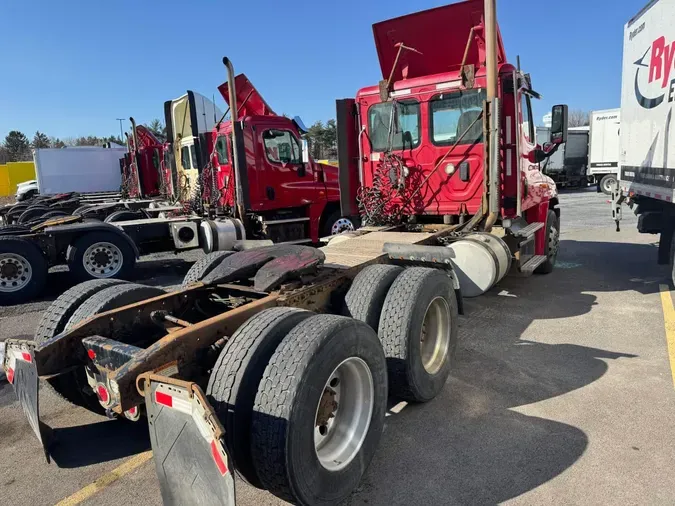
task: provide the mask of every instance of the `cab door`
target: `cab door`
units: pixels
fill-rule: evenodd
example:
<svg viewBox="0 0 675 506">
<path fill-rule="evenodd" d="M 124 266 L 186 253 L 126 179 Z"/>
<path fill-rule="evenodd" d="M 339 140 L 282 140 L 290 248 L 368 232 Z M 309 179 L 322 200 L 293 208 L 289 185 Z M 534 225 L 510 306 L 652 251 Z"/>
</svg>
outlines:
<svg viewBox="0 0 675 506">
<path fill-rule="evenodd" d="M 258 175 L 258 189 L 264 203 L 263 209 L 272 209 L 303 206 L 311 203 L 314 186 L 318 184 L 314 179 L 311 163 L 303 163 L 301 144 L 299 139 L 293 130 L 287 128 L 259 125 L 258 130 L 260 134 L 259 166 L 263 168 L 263 173 Z"/>
<path fill-rule="evenodd" d="M 528 94 L 525 87 L 518 90 L 518 113 L 520 140 L 520 154 L 519 167 L 521 171 L 521 179 L 523 183 L 523 200 L 522 209 L 525 210 L 537 204 L 541 201 L 541 186 L 544 182 L 544 178 L 541 172 L 541 168 L 539 163 L 534 163 L 530 161 L 530 154 L 536 149 L 536 131 L 532 113 L 531 98 Z"/>
</svg>

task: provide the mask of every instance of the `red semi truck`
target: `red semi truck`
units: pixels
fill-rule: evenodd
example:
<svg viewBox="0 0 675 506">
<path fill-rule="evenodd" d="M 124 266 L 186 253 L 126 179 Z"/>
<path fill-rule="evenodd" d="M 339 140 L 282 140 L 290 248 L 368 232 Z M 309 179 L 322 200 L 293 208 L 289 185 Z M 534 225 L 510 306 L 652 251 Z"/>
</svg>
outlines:
<svg viewBox="0 0 675 506">
<path fill-rule="evenodd" d="M 535 145 L 530 100 L 537 97 L 526 74 L 507 62 L 495 18 L 494 0 L 471 0 L 378 23 L 373 29 L 384 78 L 379 86 L 361 89 L 355 98 L 337 101 L 340 192 L 344 215 L 359 211 L 367 225 L 318 249 L 295 245 L 277 245 L 211 256 L 189 273 L 182 288 L 167 294 L 156 288 L 98 280 L 74 287 L 49 309 L 33 341 L 7 340 L 4 365 L 34 432 L 49 455 L 49 434 L 38 415 L 39 376 L 70 401 L 136 421 L 146 412 L 162 497 L 166 504 L 214 504 L 231 506 L 236 503 L 233 473 L 285 500 L 302 505 L 339 504 L 355 489 L 373 456 L 383 430 L 388 395 L 414 402 L 427 402 L 440 392 L 453 369 L 463 297 L 482 294 L 511 269 L 525 273 L 552 271 L 557 256 L 559 227 L 556 186 L 540 172 L 538 164 L 566 139 L 567 106 L 554 106 L 550 146 Z M 242 205 L 240 190 L 247 185 L 249 149 L 241 150 L 244 126 L 233 101 L 231 165 L 235 180 L 235 207 Z M 236 85 L 228 58 L 231 86 Z"/>
</svg>

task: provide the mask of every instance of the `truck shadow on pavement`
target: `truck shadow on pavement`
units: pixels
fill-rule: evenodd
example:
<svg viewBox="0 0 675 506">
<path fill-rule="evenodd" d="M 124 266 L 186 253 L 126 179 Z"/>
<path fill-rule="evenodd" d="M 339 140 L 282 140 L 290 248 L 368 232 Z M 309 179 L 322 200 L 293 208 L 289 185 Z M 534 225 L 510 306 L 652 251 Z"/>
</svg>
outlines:
<svg viewBox="0 0 675 506">
<path fill-rule="evenodd" d="M 147 423 L 143 419 L 136 423 L 119 420 L 103 420 L 97 422 L 77 426 L 53 429 L 53 441 L 50 447 L 50 456 L 57 466 L 63 468 L 76 468 L 109 461 L 131 456 L 150 449 L 150 443 Z"/>
<path fill-rule="evenodd" d="M 497 504 L 525 493 L 560 475 L 580 458 L 590 443 L 588 437 L 580 428 L 557 421 L 519 413 L 517 408 L 563 395 L 586 386 L 603 376 L 608 368 L 608 361 L 629 359 L 637 355 L 584 346 L 583 323 L 535 324 L 539 320 L 572 318 L 591 312 L 596 305 L 596 292 L 634 291 L 644 294 L 657 293 L 665 275 L 663 267 L 655 265 L 656 248 L 652 245 L 573 241 L 562 240 L 558 267 L 552 274 L 523 279 L 510 275 L 483 297 L 465 300 L 466 315 L 460 318 L 459 347 L 453 373 L 441 394 L 430 403 L 407 406 L 401 411 L 388 417 L 380 446 L 359 487 L 347 503 L 352 505 L 431 504 Z"/>
</svg>

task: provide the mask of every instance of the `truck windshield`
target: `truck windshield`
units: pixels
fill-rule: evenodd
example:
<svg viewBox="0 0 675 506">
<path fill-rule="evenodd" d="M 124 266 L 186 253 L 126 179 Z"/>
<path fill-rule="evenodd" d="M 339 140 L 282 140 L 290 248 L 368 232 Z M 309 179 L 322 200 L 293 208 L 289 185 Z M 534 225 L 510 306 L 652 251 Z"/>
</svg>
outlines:
<svg viewBox="0 0 675 506">
<path fill-rule="evenodd" d="M 221 166 L 228 163 L 227 140 L 225 135 L 219 135 L 217 139 L 216 146 L 216 150 L 218 162 Z"/>
<path fill-rule="evenodd" d="M 432 142 L 437 145 L 447 145 L 454 144 L 461 135 L 469 128 L 469 130 L 458 144 L 464 145 L 482 142 L 482 121 L 474 122 L 481 112 L 486 95 L 485 91 L 480 89 L 460 91 L 438 95 L 430 101 Z"/>
<path fill-rule="evenodd" d="M 409 149 L 419 146 L 420 138 L 420 106 L 418 102 L 412 101 L 403 101 L 396 104 L 397 120 L 391 133 L 391 144 L 389 140 L 390 127 L 394 110 L 392 102 L 376 104 L 370 107 L 368 114 L 369 134 L 373 151 L 379 151 Z"/>
</svg>

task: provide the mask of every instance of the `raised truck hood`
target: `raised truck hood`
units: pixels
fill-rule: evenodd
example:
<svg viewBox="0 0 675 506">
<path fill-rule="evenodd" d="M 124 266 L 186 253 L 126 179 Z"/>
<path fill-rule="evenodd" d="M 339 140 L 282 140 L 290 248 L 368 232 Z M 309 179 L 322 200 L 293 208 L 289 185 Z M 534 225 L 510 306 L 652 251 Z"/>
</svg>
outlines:
<svg viewBox="0 0 675 506">
<path fill-rule="evenodd" d="M 235 83 L 237 99 L 238 117 L 251 116 L 277 116 L 275 113 L 262 97 L 246 76 L 245 74 L 240 74 L 235 77 Z M 219 90 L 225 101 L 230 105 L 227 81 L 218 87 Z"/>
<path fill-rule="evenodd" d="M 469 0 L 380 22 L 373 25 L 374 38 L 382 73 L 384 79 L 389 79 L 398 50 L 396 44 L 401 43 L 418 51 L 423 54 L 403 50 L 393 76 L 393 81 L 459 70 L 471 28 L 476 27 L 475 38 L 470 45 L 466 65 L 474 64 L 476 69 L 484 63 L 485 59 L 483 26 L 484 10 L 484 0 Z M 497 44 L 498 56 L 498 64 L 507 62 L 501 35 L 498 28 Z"/>
</svg>

